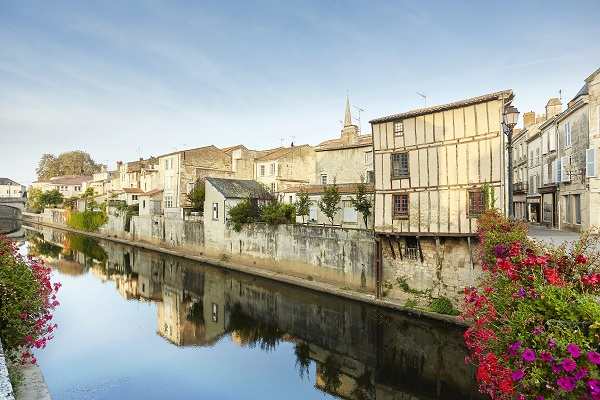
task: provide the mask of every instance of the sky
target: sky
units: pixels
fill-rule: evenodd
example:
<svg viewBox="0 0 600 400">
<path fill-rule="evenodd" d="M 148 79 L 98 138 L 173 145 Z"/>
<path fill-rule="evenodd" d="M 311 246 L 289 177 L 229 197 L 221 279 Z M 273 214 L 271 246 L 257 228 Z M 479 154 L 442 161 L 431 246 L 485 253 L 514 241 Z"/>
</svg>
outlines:
<svg viewBox="0 0 600 400">
<path fill-rule="evenodd" d="M 25 185 L 35 180 L 35 169 L 41 154 L 77 150 L 88 151 L 96 161 L 114 167 L 116 160 L 126 161 L 211 144 L 222 147 L 239 144 L 258 149 L 294 144 L 314 144 L 339 136 L 346 97 L 359 109 L 363 133 L 370 133 L 369 119 L 424 106 L 423 92 L 428 105 L 440 104 L 504 89 L 513 89 L 518 110 L 543 112 L 548 98 L 561 95 L 566 102 L 580 89 L 585 78 L 600 67 L 600 1 L 504 1 L 214 1 L 54 1 L 0 0 L 0 177 L 9 177 Z"/>
</svg>

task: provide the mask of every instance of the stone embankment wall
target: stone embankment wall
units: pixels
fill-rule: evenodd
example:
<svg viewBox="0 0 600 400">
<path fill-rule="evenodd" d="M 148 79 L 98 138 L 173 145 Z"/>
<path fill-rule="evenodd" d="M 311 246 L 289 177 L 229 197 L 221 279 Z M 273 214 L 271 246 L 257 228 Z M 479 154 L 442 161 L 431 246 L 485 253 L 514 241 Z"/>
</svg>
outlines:
<svg viewBox="0 0 600 400">
<path fill-rule="evenodd" d="M 434 297 L 444 296 L 450 298 L 456 305 L 461 303 L 464 287 L 476 285 L 481 272 L 476 249 L 477 243 L 475 239 L 459 238 L 422 238 L 408 246 L 405 238 L 382 238 L 383 268 L 383 278 L 386 295 L 401 300 L 412 299 L 428 293 Z"/>
<path fill-rule="evenodd" d="M 242 227 L 240 233 L 226 228 L 222 246 L 218 246 L 233 258 L 253 258 L 256 264 L 276 271 L 297 274 L 312 279 L 336 282 L 348 287 L 374 290 L 375 285 L 373 263 L 374 238 L 371 231 L 333 227 L 311 226 L 296 224 L 271 226 L 266 224 L 250 224 Z"/>
</svg>

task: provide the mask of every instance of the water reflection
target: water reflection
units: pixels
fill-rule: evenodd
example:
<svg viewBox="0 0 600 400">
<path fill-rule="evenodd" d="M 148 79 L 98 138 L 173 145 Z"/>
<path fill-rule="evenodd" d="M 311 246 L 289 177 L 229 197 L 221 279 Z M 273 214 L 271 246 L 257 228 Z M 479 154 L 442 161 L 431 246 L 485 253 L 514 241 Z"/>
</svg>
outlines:
<svg viewBox="0 0 600 400">
<path fill-rule="evenodd" d="M 246 275 L 227 271 L 179 258 L 109 242 L 99 242 L 87 237 L 67 234 L 57 230 L 37 228 L 28 231 L 29 253 L 48 259 L 62 274 L 75 275 L 90 273 L 104 281 L 114 281 L 117 291 L 125 300 L 156 303 L 156 333 L 175 346 L 213 347 L 226 337 L 239 346 L 275 354 L 283 343 L 292 344 L 299 384 L 313 383 L 317 390 L 342 399 L 454 399 L 479 398 L 473 389 L 472 370 L 463 363 L 465 352 L 460 329 L 440 323 L 419 319 Z M 276 381 L 280 372 L 274 369 L 269 372 Z"/>
</svg>

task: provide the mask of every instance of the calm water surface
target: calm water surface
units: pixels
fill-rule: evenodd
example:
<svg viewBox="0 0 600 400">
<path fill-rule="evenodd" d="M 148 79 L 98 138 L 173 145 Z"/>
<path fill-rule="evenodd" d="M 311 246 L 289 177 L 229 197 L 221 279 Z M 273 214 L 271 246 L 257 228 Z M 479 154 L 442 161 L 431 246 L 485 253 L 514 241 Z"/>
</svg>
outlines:
<svg viewBox="0 0 600 400">
<path fill-rule="evenodd" d="M 461 399 L 478 398 L 473 387 L 472 370 L 464 365 L 464 351 L 460 329 L 443 324 L 419 319 L 354 302 L 344 300 L 166 255 L 40 227 L 27 227 L 21 250 L 46 259 L 53 267 L 54 279 L 62 282 L 59 307 L 54 316 L 60 328 L 51 344 L 37 356 L 54 399 L 377 399 Z"/>
</svg>

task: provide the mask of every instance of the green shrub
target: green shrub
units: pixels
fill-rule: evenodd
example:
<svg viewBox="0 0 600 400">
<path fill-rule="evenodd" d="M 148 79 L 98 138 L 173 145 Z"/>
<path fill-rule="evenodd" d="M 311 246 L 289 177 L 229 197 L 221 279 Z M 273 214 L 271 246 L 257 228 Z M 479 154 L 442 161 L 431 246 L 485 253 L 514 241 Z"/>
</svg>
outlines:
<svg viewBox="0 0 600 400">
<path fill-rule="evenodd" d="M 67 221 L 67 225 L 70 227 L 81 230 L 90 232 L 97 231 L 100 226 L 104 225 L 107 221 L 107 217 L 106 212 L 102 211 L 86 211 L 82 212 L 74 211 L 68 214 Z"/>
<path fill-rule="evenodd" d="M 24 258 L 19 255 L 16 246 L 6 238 L 0 237 L 0 331 L 5 353 L 9 360 L 14 362 L 20 358 L 23 362 L 37 362 L 30 350 L 43 348 L 51 338 L 56 325 L 52 323 L 52 312 L 58 304 L 55 296 L 61 284 L 51 282 L 50 277 L 51 270 L 41 262 L 35 259 Z"/>
<path fill-rule="evenodd" d="M 454 307 L 450 299 L 446 297 L 442 296 L 442 297 L 432 299 L 430 306 L 430 311 L 435 312 L 440 314 L 451 315 L 458 315 L 459 313 Z"/>
<path fill-rule="evenodd" d="M 295 221 L 296 214 L 294 205 L 282 203 L 274 200 L 266 204 L 260 208 L 260 220 L 270 225 L 287 224 L 294 223 Z"/>
<path fill-rule="evenodd" d="M 235 231 L 238 232 L 241 230 L 242 225 L 258 221 L 259 214 L 259 210 L 255 202 L 248 199 L 244 199 L 236 205 L 228 209 L 229 221 Z"/>
</svg>

